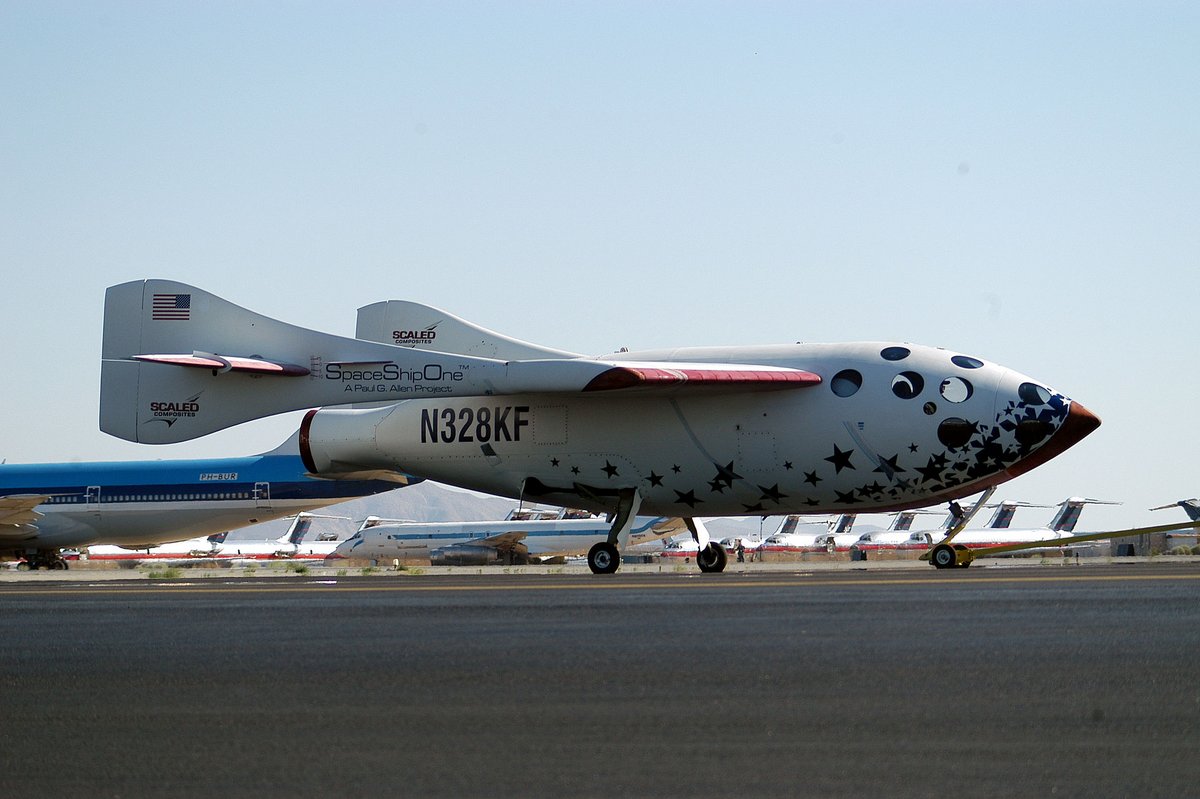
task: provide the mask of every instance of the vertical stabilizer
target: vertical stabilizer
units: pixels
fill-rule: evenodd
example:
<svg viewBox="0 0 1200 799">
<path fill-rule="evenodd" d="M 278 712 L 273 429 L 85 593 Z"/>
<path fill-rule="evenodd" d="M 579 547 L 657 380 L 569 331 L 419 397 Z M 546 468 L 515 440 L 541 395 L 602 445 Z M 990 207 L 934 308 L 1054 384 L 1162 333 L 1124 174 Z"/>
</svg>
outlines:
<svg viewBox="0 0 1200 799">
<path fill-rule="evenodd" d="M 411 301 L 391 300 L 364 306 L 358 310 L 356 337 L 363 340 L 388 344 L 415 349 L 461 354 L 507 361 L 582 357 L 573 353 L 540 346 L 503 335 L 474 324 L 443 310 Z"/>
</svg>

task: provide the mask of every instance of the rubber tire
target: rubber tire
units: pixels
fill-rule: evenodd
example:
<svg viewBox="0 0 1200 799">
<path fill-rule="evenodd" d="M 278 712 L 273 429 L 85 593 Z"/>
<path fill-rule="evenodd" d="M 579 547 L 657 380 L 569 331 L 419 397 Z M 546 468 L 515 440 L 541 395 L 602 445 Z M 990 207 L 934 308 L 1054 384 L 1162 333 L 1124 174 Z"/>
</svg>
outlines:
<svg viewBox="0 0 1200 799">
<path fill-rule="evenodd" d="M 620 556 L 616 546 L 607 542 L 599 542 L 589 549 L 587 558 L 589 567 L 593 574 L 613 574 L 618 570 L 620 563 Z"/>
<path fill-rule="evenodd" d="M 710 542 L 707 547 L 697 552 L 696 561 L 701 571 L 705 573 L 721 573 L 727 565 L 727 554 L 723 546 L 715 542 Z"/>
<path fill-rule="evenodd" d="M 958 559 L 957 554 L 951 545 L 941 544 L 934 548 L 931 554 L 930 561 L 934 567 L 939 569 L 954 568 L 958 566 Z"/>
</svg>

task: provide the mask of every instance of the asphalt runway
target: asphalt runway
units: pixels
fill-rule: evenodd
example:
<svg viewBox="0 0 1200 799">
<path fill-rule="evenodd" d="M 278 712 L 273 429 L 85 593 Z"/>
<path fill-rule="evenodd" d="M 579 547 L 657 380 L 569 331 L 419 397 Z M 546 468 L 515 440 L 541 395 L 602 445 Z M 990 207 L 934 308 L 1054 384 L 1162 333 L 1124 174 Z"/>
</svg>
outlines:
<svg viewBox="0 0 1200 799">
<path fill-rule="evenodd" d="M 144 581 L 0 583 L 0 753 L 0 797 L 278 796 L 888 796 L 1200 796 L 1200 566 L 1130 566 L 737 574 L 679 574 L 306 577 Z"/>
</svg>

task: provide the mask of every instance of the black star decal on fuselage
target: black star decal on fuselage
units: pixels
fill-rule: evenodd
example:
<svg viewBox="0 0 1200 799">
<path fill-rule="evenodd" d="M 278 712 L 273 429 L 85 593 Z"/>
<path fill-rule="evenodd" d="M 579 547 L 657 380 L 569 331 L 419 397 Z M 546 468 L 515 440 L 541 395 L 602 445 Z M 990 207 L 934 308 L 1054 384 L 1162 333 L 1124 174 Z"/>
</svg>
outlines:
<svg viewBox="0 0 1200 799">
<path fill-rule="evenodd" d="M 741 477 L 733 470 L 734 462 L 732 461 L 725 466 L 714 463 L 714 465 L 717 470 L 717 474 L 714 480 L 719 481 L 727 487 L 732 487 L 733 481 Z"/>
<path fill-rule="evenodd" d="M 856 468 L 850 461 L 854 451 L 853 449 L 845 451 L 839 450 L 841 449 L 834 444 L 834 454 L 823 459 L 834 465 L 836 473 L 840 473 L 844 469 L 848 469 L 855 470 Z"/>
<path fill-rule="evenodd" d="M 608 461 L 606 459 L 606 466 L 602 469 L 610 479 L 616 476 L 618 476 L 619 472 L 617 468 Z"/>
<path fill-rule="evenodd" d="M 783 498 L 788 496 L 780 491 L 778 483 L 770 487 L 758 486 L 762 494 L 760 498 L 765 500 L 769 500 L 779 504 Z"/>
<path fill-rule="evenodd" d="M 692 508 L 694 508 L 698 503 L 702 503 L 704 501 L 695 497 L 694 490 L 690 490 L 686 493 L 676 490 L 677 497 L 676 504 L 685 504 Z"/>
<path fill-rule="evenodd" d="M 807 472 L 806 473 L 804 481 L 805 482 L 815 486 L 820 482 L 822 478 L 818 477 L 815 471 Z"/>
<path fill-rule="evenodd" d="M 648 478 L 651 486 L 662 486 L 663 476 L 657 474 L 652 470 Z"/>
<path fill-rule="evenodd" d="M 890 480 L 894 480 L 896 475 L 907 471 L 908 470 L 898 464 L 899 453 L 888 458 L 881 458 L 879 466 L 873 472 L 882 473 Z"/>
</svg>

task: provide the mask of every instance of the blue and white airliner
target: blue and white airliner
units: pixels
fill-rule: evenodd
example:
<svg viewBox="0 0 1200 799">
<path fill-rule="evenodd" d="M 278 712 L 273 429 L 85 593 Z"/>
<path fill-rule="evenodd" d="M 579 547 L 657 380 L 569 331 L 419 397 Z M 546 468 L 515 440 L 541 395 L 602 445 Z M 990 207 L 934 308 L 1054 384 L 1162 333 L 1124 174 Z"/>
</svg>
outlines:
<svg viewBox="0 0 1200 799">
<path fill-rule="evenodd" d="M 310 475 L 300 456 L 296 435 L 275 450 L 253 456 L 221 459 L 37 464 L 0 464 L 0 560 L 19 560 L 29 568 L 66 569 L 67 564 L 58 551 L 97 544 L 111 544 L 136 549 L 217 533 L 399 488 L 421 480 L 404 474 L 382 471 L 344 473 L 332 479 Z"/>
</svg>

